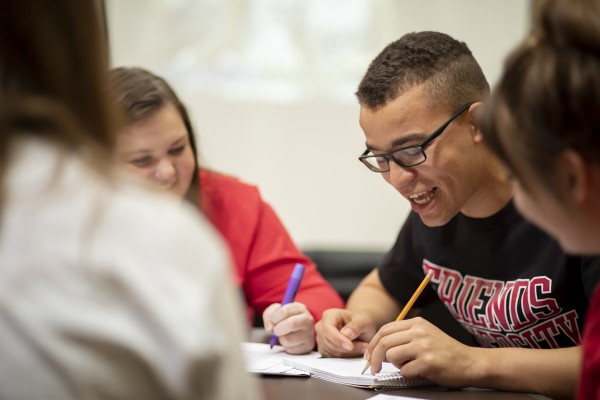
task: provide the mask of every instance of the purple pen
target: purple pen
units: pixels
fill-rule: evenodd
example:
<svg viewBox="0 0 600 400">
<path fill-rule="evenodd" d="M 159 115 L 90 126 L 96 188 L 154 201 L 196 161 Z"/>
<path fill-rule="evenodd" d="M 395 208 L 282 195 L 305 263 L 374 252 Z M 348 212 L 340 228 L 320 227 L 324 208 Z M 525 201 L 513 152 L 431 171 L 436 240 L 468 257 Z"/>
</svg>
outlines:
<svg viewBox="0 0 600 400">
<path fill-rule="evenodd" d="M 298 263 L 296 264 L 292 273 L 286 290 L 283 299 L 281 303 L 282 306 L 289 303 L 293 302 L 297 292 L 302 280 L 305 268 L 303 265 Z M 269 343 L 271 349 L 276 344 L 278 339 L 276 335 L 273 333 Z"/>
</svg>

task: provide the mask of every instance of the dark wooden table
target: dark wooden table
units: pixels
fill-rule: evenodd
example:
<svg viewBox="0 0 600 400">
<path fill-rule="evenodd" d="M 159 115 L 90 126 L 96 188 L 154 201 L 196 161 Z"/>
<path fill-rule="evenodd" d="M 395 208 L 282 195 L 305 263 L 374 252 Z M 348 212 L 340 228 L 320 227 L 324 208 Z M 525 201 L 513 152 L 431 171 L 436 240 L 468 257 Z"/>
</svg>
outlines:
<svg viewBox="0 0 600 400">
<path fill-rule="evenodd" d="M 380 392 L 367 389 L 362 389 L 329 382 L 315 378 L 299 377 L 261 376 L 259 380 L 264 400 L 315 400 L 319 399 L 330 400 L 363 400 L 374 396 L 379 393 L 399 395 L 423 399 L 464 400 L 478 399 L 487 400 L 521 400 L 548 399 L 544 396 L 522 393 L 475 389 L 453 390 L 438 387 L 433 387 L 397 390 Z"/>
<path fill-rule="evenodd" d="M 374 396 L 379 393 L 398 395 L 423 399 L 446 400 L 472 400 L 476 399 L 489 400 L 541 400 L 549 398 L 541 395 L 471 388 L 456 390 L 435 386 L 430 387 L 384 391 L 376 391 L 369 389 L 362 389 L 329 382 L 317 378 L 301 377 L 294 377 L 263 375 L 259 375 L 259 383 L 265 400 L 336 400 L 340 399 L 347 400 L 364 400 Z M 249 340 L 255 342 L 267 342 L 269 337 L 263 330 L 254 329 L 250 335 Z"/>
</svg>

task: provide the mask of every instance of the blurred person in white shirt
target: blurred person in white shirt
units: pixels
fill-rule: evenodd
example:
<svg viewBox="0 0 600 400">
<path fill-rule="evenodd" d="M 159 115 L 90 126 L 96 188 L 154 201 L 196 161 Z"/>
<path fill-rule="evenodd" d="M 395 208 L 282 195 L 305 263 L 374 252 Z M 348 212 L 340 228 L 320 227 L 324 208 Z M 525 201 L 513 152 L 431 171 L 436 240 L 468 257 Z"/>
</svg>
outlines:
<svg viewBox="0 0 600 400">
<path fill-rule="evenodd" d="M 3 3 L 0 19 L 0 214 L 0 399 L 256 399 L 256 384 L 245 372 L 238 345 L 243 336 L 243 317 L 240 300 L 228 283 L 229 258 L 215 232 L 193 209 L 184 207 L 174 199 L 152 194 L 121 180 L 111 168 L 118 123 L 106 94 L 107 56 L 96 0 L 26 0 Z"/>
</svg>

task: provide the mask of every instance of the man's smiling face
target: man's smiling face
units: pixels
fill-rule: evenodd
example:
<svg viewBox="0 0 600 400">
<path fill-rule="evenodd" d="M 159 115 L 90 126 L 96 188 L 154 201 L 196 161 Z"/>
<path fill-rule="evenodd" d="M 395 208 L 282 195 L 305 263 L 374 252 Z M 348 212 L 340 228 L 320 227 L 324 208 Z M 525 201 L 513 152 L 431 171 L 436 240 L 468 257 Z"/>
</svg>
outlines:
<svg viewBox="0 0 600 400">
<path fill-rule="evenodd" d="M 413 210 L 419 214 L 423 222 L 428 226 L 440 226 L 445 224 L 462 210 L 477 208 L 473 203 L 481 184 L 483 160 L 477 153 L 477 134 L 468 117 L 469 109 L 449 124 L 440 136 L 424 149 L 428 159 L 423 163 L 413 167 L 402 167 L 390 161 L 390 171 L 382 173 L 384 179 L 409 201 Z M 389 153 L 404 147 L 420 143 L 447 120 L 456 110 L 432 109 L 428 96 L 422 86 L 415 86 L 383 106 L 374 110 L 362 106 L 360 113 L 360 124 L 365 135 L 367 148 L 374 154 Z"/>
</svg>

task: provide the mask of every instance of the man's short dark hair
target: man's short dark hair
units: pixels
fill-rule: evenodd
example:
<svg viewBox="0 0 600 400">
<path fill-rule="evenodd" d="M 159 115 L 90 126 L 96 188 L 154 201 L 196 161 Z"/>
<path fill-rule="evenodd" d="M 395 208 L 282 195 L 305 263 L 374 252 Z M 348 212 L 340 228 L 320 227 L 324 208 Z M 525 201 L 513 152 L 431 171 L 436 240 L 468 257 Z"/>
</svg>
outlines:
<svg viewBox="0 0 600 400">
<path fill-rule="evenodd" d="M 373 109 L 381 107 L 414 86 L 423 85 L 430 96 L 432 107 L 441 107 L 453 110 L 471 101 L 481 101 L 488 97 L 490 90 L 489 85 L 480 67 L 466 44 L 443 33 L 428 31 L 407 34 L 390 44 L 372 61 L 359 86 L 356 94 L 361 105 Z"/>
</svg>

